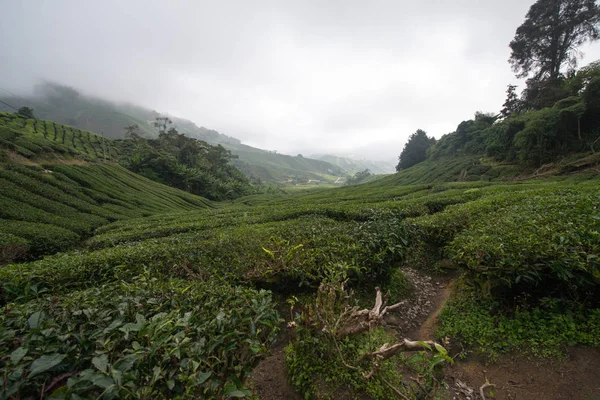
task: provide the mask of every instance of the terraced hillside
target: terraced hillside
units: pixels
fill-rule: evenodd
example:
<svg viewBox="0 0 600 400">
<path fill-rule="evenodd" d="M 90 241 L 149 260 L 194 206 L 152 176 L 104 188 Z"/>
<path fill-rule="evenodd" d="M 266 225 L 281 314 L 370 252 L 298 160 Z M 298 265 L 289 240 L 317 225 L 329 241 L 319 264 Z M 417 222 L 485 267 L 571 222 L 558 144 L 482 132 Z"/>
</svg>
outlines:
<svg viewBox="0 0 600 400">
<path fill-rule="evenodd" d="M 370 298 L 376 285 L 391 293 L 390 303 L 404 299 L 413 289 L 401 270 L 405 265 L 430 273 L 449 265 L 464 272 L 464 285 L 443 314 L 440 334 L 488 356 L 512 350 L 554 355 L 568 344 L 599 346 L 600 313 L 598 299 L 585 294 L 596 290 L 600 243 L 597 205 L 600 197 L 597 174 L 522 183 L 462 182 L 399 186 L 390 177 L 363 185 L 284 196 L 255 196 L 218 208 L 125 218 L 97 228 L 81 249 L 0 268 L 4 304 L 11 306 L 0 314 L 0 367 L 8 378 L 0 384 L 0 393 L 19 393 L 21 397 L 55 394 L 119 398 L 156 397 L 215 398 L 249 395 L 247 376 L 266 353 L 278 331 L 279 318 L 275 304 L 276 298 L 300 305 L 307 312 L 284 317 L 297 325 L 296 338 L 286 349 L 286 364 L 290 380 L 301 394 L 309 398 L 343 390 L 377 399 L 391 398 L 396 394 L 387 383 L 400 388 L 403 374 L 422 373 L 428 390 L 442 390 L 436 366 L 451 362 L 440 349 L 418 353 L 419 358 L 385 359 L 369 381 L 362 378 L 372 368 L 363 355 L 397 339 L 381 328 L 341 340 L 317 327 L 329 318 L 324 299 L 313 294 L 322 283 L 332 288 L 344 281 L 364 298 Z M 524 289 L 531 293 L 528 305 L 515 314 L 510 300 Z M 559 303 L 567 299 L 579 299 L 581 303 Z M 18 176 L 30 176 L 19 166 Z M 418 386 L 404 388 L 408 396 Z M 568 317 L 568 324 L 556 323 Z"/>
<path fill-rule="evenodd" d="M 241 144 L 224 144 L 224 147 L 230 150 L 239 157 L 239 161 L 236 162 L 236 166 L 246 173 L 264 180 L 269 181 L 287 182 L 288 180 L 292 182 L 304 182 L 311 180 L 323 182 L 334 183 L 338 177 L 346 177 L 349 173 L 345 169 L 325 161 L 308 158 L 301 156 L 293 156 L 271 152 Z"/>
<path fill-rule="evenodd" d="M 195 210 L 213 206 L 207 200 L 144 178 L 110 162 L 94 163 L 115 154 L 116 150 L 108 141 L 88 132 L 82 132 L 65 126 L 32 119 L 15 118 L 12 114 L 0 114 L 0 251 L 2 260 L 19 259 L 57 252 L 76 246 L 84 238 L 90 237 L 96 228 L 115 221 L 160 213 Z"/>
<path fill-rule="evenodd" d="M 50 121 L 25 118 L 15 113 L 0 112 L 0 162 L 8 162 L 9 152 L 28 159 L 38 159 L 42 158 L 48 161 L 52 160 L 73 159 L 84 161 L 113 160 L 118 154 L 118 150 L 111 141 L 88 131 L 84 131 Z"/>
</svg>

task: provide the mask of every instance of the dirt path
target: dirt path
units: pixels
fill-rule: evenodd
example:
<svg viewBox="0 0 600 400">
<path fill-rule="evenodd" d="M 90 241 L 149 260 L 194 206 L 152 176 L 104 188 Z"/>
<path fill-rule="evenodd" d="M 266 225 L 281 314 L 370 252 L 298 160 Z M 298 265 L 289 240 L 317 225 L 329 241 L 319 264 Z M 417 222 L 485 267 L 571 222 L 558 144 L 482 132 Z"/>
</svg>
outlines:
<svg viewBox="0 0 600 400">
<path fill-rule="evenodd" d="M 280 338 L 277 344 L 271 350 L 271 354 L 258 365 L 252 373 L 251 378 L 255 392 L 259 397 L 260 400 L 278 400 L 280 399 L 301 400 L 300 396 L 288 382 L 285 367 L 285 359 L 284 348 L 287 343 L 287 338 Z"/>
<path fill-rule="evenodd" d="M 403 307 L 385 317 L 385 324 L 386 330 L 394 332 L 397 336 L 418 339 L 426 339 L 433 338 L 433 331 L 438 315 L 450 294 L 449 277 L 433 278 L 411 269 L 402 270 L 416 289 L 413 295 L 407 299 Z M 288 341 L 284 331 L 283 336 L 279 338 L 277 343 L 271 349 L 271 355 L 261 361 L 252 373 L 250 378 L 255 392 L 261 400 L 278 400 L 283 399 L 300 400 L 301 397 L 288 382 L 285 370 L 285 359 L 284 348 Z M 429 336 L 421 338 L 421 334 Z"/>
<path fill-rule="evenodd" d="M 496 386 L 494 390 L 494 397 L 486 396 L 486 400 L 600 400 L 600 349 L 590 348 L 570 348 L 564 360 L 548 359 L 536 359 L 516 354 L 508 354 L 501 356 L 494 364 L 488 364 L 481 358 L 471 355 L 465 360 L 456 360 L 455 364 L 446 369 L 446 381 L 450 387 L 449 400 L 481 400 L 478 389 L 487 379 Z M 430 277 L 413 270 L 403 270 L 417 289 L 414 293 L 398 311 L 385 317 L 385 327 L 401 338 L 405 337 L 414 340 L 433 340 L 439 315 L 454 289 L 450 277 Z M 288 338 L 282 338 L 271 350 L 271 355 L 261 362 L 253 372 L 251 378 L 256 393 L 261 400 L 301 399 L 286 379 L 284 349 Z"/>
<path fill-rule="evenodd" d="M 508 354 L 502 356 L 493 364 L 487 365 L 482 360 L 472 357 L 465 361 L 460 361 L 448 369 L 446 375 L 447 382 L 454 386 L 461 382 L 479 391 L 479 387 L 485 382 L 486 378 L 496 386 L 493 400 L 596 400 L 600 399 L 600 349 L 592 348 L 572 348 L 567 351 L 565 360 L 528 358 L 522 355 Z M 455 399 L 467 399 L 480 400 L 480 396 L 470 397 L 455 393 Z M 487 395 L 488 400 L 493 398 Z"/>
</svg>

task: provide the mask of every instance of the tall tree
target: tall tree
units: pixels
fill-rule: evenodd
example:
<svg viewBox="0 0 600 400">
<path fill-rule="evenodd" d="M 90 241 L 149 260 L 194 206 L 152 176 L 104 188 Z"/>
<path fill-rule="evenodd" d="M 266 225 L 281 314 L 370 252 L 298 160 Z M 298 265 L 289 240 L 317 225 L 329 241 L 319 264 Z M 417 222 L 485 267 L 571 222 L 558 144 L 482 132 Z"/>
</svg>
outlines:
<svg viewBox="0 0 600 400">
<path fill-rule="evenodd" d="M 125 126 L 125 138 L 136 138 L 141 136 L 139 130 L 139 125 L 137 124 L 131 124 L 133 125 Z"/>
<path fill-rule="evenodd" d="M 599 26 L 600 22 L 600 9 L 597 5 L 595 0 L 537 0 L 528 11 L 525 22 L 517 29 L 515 37 L 510 44 L 512 51 L 509 61 L 518 77 L 523 79 L 533 72 L 535 81 L 544 79 L 555 80 L 560 76 L 562 68 L 565 64 L 572 68 L 576 67 L 578 57 L 581 53 L 578 49 L 584 42 L 597 40 L 600 36 Z"/>
<path fill-rule="evenodd" d="M 436 142 L 434 137 L 429 138 L 424 130 L 419 129 L 411 135 L 408 141 L 405 145 L 402 152 L 399 157 L 399 162 L 396 168 L 397 171 L 408 168 L 427 159 L 427 149 Z"/>
</svg>

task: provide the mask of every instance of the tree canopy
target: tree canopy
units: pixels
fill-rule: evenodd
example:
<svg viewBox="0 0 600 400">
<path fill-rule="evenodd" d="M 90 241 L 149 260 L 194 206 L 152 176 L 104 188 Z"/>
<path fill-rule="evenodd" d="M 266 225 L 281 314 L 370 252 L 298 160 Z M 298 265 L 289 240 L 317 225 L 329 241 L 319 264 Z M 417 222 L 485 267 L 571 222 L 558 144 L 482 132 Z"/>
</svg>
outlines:
<svg viewBox="0 0 600 400">
<path fill-rule="evenodd" d="M 33 111 L 34 111 L 32 108 L 24 106 L 25 107 L 20 107 L 17 112 L 20 115 L 26 118 L 34 119 L 35 117 Z"/>
<path fill-rule="evenodd" d="M 158 117 L 154 125 L 159 129 L 159 136 L 155 139 L 145 139 L 141 135 L 136 124 L 125 127 L 127 139 L 120 143 L 121 155 L 119 162 L 127 168 L 146 177 L 213 200 L 219 200 L 230 199 L 253 193 L 254 189 L 245 175 L 231 164 L 230 160 L 237 157 L 220 145 L 212 146 L 205 142 L 191 138 L 179 133 L 176 128 L 171 126 L 172 122 L 167 117 Z"/>
<path fill-rule="evenodd" d="M 420 162 L 424 161 L 427 157 L 427 151 L 429 147 L 435 143 L 435 138 L 428 137 L 425 131 L 419 129 L 411 135 L 408 141 L 405 145 L 399 157 L 399 162 L 396 168 L 397 171 L 408 168 Z"/>
<path fill-rule="evenodd" d="M 582 53 L 577 49 L 585 42 L 597 40 L 600 36 L 599 26 L 600 20 L 600 10 L 595 0 L 539 0 L 532 5 L 527 14 L 525 22 L 517 29 L 515 37 L 510 44 L 512 51 L 509 61 L 518 77 L 523 78 L 533 73 L 536 81 L 547 79 L 554 80 L 560 76 L 562 67 L 566 64 L 572 69 L 576 68 L 578 56 Z"/>
</svg>

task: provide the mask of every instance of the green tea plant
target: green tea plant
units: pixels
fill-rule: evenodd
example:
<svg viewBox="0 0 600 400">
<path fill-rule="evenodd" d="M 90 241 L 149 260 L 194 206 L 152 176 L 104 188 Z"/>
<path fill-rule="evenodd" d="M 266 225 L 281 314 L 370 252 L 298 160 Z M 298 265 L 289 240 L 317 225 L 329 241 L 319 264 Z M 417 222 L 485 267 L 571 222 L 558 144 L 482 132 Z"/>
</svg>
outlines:
<svg viewBox="0 0 600 400">
<path fill-rule="evenodd" d="M 244 379 L 264 354 L 277 332 L 279 319 L 268 292 L 228 286 L 225 282 L 218 285 L 180 280 L 160 280 L 143 275 L 128 283 L 115 283 L 57 297 L 45 297 L 35 302 L 12 306 L 0 314 L 0 365 L 4 378 L 0 383 L 0 398 L 43 396 L 77 398 L 81 397 L 122 398 L 207 398 L 238 397 L 250 394 L 243 386 Z"/>
<path fill-rule="evenodd" d="M 530 293 L 540 293 L 544 296 L 567 297 L 578 299 L 588 297 L 600 281 L 600 235 L 598 231 L 600 224 L 600 212 L 597 208 L 600 198 L 596 190 L 584 191 L 564 190 L 530 196 L 508 206 L 500 208 L 494 215 L 477 221 L 468 229 L 457 235 L 448 248 L 449 255 L 458 263 L 465 265 L 472 273 L 474 280 L 486 287 L 486 291 L 506 292 L 506 296 L 523 291 Z"/>
</svg>

